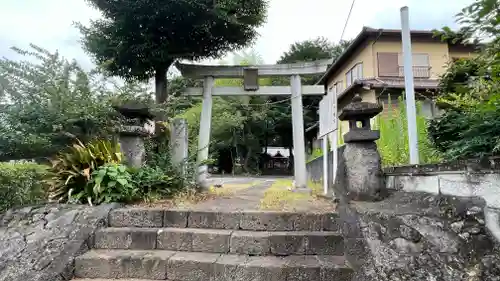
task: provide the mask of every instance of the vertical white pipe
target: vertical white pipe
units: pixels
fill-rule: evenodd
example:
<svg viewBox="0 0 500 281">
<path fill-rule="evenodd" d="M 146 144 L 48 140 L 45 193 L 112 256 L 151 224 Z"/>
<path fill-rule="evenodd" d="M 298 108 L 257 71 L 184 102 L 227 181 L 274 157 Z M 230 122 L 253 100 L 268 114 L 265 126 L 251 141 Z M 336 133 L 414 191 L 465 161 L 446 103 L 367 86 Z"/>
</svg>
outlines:
<svg viewBox="0 0 500 281">
<path fill-rule="evenodd" d="M 322 142 L 323 162 L 323 183 L 324 195 L 327 195 L 328 193 L 328 182 L 329 178 L 328 171 L 328 153 L 329 155 L 328 146 L 328 137 L 327 135 L 322 138 Z"/>
<path fill-rule="evenodd" d="M 333 157 L 333 176 L 332 174 L 333 183 L 335 183 L 337 171 L 338 157 L 338 132 L 336 129 L 333 133 L 332 131 L 332 142 L 331 146 Z"/>
<path fill-rule="evenodd" d="M 404 75 L 406 99 L 406 105 L 408 128 L 409 146 L 410 164 L 419 164 L 418 141 L 415 100 L 413 70 L 413 63 L 410 31 L 409 22 L 409 11 L 407 6 L 401 8 L 402 41 L 404 65 Z"/>
</svg>

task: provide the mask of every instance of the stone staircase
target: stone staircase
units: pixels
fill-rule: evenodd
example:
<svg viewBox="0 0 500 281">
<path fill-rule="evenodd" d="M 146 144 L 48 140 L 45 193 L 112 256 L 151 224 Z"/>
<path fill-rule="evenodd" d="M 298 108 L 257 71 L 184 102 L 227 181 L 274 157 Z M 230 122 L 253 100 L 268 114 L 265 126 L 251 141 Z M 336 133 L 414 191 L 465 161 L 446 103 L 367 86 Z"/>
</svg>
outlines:
<svg viewBox="0 0 500 281">
<path fill-rule="evenodd" d="M 325 213 L 321 214 L 259 211 L 197 211 L 123 208 L 113 210 L 109 216 L 109 227 L 98 230 L 93 239 L 93 249 L 79 257 L 75 261 L 75 280 L 85 281 L 126 280 L 221 281 L 343 281 L 350 280 L 352 272 L 344 260 L 344 242 L 339 230 L 338 214 L 334 213 Z"/>
</svg>

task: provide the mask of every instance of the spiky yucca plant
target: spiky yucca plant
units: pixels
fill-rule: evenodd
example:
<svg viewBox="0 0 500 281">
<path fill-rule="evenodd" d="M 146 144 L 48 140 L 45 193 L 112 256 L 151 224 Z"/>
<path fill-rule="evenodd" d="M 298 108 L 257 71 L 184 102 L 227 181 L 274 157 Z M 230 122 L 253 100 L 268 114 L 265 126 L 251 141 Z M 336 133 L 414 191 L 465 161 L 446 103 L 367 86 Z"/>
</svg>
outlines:
<svg viewBox="0 0 500 281">
<path fill-rule="evenodd" d="M 94 140 L 84 145 L 79 139 L 78 141 L 65 151 L 59 153 L 55 159 L 51 161 L 52 165 L 50 170 L 52 175 L 48 181 L 50 187 L 49 192 L 49 200 L 53 201 L 64 202 L 71 200 L 71 194 L 77 194 L 84 189 L 87 184 L 91 179 L 92 172 L 102 165 L 110 163 L 118 164 L 122 162 L 122 155 L 119 144 L 113 142 L 108 140 Z"/>
</svg>

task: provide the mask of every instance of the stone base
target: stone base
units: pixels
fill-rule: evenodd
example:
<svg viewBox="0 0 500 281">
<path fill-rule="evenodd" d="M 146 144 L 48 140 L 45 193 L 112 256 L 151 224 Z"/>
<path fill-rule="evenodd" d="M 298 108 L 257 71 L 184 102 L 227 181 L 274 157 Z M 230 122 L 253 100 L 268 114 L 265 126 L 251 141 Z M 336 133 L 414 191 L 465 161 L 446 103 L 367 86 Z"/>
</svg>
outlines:
<svg viewBox="0 0 500 281">
<path fill-rule="evenodd" d="M 304 187 L 296 187 L 291 190 L 291 192 L 302 194 L 312 194 L 312 190 L 310 188 Z"/>
<path fill-rule="evenodd" d="M 126 134 L 120 134 L 119 139 L 120 147 L 122 152 L 125 157 L 126 161 L 130 166 L 135 167 L 141 167 L 144 162 L 146 154 L 143 136 L 138 135 Z"/>
<path fill-rule="evenodd" d="M 357 142 L 353 143 L 346 143 L 343 155 L 345 161 L 346 197 L 351 200 L 364 201 L 375 201 L 381 199 L 386 188 L 384 183 L 384 179 L 382 175 L 381 164 L 381 159 L 376 146 L 375 142 Z"/>
</svg>

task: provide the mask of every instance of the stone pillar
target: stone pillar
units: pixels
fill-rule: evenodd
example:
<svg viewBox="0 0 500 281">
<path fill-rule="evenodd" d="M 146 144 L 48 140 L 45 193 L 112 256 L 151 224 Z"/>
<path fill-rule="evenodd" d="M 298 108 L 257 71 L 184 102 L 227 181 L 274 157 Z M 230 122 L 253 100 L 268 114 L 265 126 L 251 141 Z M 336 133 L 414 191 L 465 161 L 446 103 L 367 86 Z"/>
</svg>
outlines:
<svg viewBox="0 0 500 281">
<path fill-rule="evenodd" d="M 184 166 L 188 156 L 188 134 L 187 121 L 184 119 L 174 119 L 172 123 L 171 136 L 172 160 L 173 164 L 177 166 L 182 170 L 184 170 Z"/>
<path fill-rule="evenodd" d="M 201 117 L 200 124 L 198 146 L 197 162 L 198 168 L 197 182 L 199 186 L 203 189 L 207 189 L 209 187 L 207 183 L 208 172 L 208 168 L 205 162 L 208 160 L 211 128 L 212 100 L 212 90 L 214 86 L 214 77 L 205 77 L 203 88 L 203 96 Z"/>
<path fill-rule="evenodd" d="M 298 188 L 306 188 L 307 186 L 306 163 L 305 150 L 304 129 L 302 95 L 301 90 L 302 90 L 300 76 L 294 74 L 291 78 L 291 91 L 292 123 L 294 155 L 294 172 L 295 186 Z"/>
<path fill-rule="evenodd" d="M 381 167 L 381 159 L 375 141 L 380 138 L 380 134 L 378 130 L 371 130 L 370 119 L 378 114 L 382 111 L 382 106 L 374 103 L 363 102 L 360 96 L 356 94 L 351 103 L 346 106 L 341 112 L 339 118 L 340 120 L 349 122 L 349 132 L 344 135 L 345 148 L 343 154 L 345 161 L 346 191 L 346 195 L 349 200 L 365 201 L 373 201 L 381 199 L 385 192 L 385 187 Z"/>
</svg>

